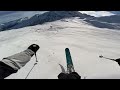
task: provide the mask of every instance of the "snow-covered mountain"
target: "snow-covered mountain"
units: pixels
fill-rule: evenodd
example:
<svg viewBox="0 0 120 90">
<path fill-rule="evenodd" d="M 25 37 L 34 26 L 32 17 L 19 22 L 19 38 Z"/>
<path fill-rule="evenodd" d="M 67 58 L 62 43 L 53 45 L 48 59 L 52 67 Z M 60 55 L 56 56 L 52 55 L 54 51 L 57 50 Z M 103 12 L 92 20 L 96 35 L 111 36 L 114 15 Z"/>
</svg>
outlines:
<svg viewBox="0 0 120 90">
<path fill-rule="evenodd" d="M 116 15 L 120 15 L 120 11 L 108 11 Z"/>
<path fill-rule="evenodd" d="M 86 19 L 85 21 L 96 27 L 100 28 L 104 28 L 113 29 L 120 30 L 120 15 L 113 15 L 111 16 L 97 17 L 96 19 L 96 17 L 92 19 Z"/>
<path fill-rule="evenodd" d="M 22 18 L 26 18 L 25 17 L 29 18 L 35 15 L 36 14 L 42 14 L 48 11 L 0 11 L 0 24 L 8 22 Z"/>
<path fill-rule="evenodd" d="M 109 16 L 116 15 L 120 15 L 120 11 L 78 11 L 84 14 L 90 15 L 96 17 L 100 17 Z"/>
<path fill-rule="evenodd" d="M 77 12 L 78 11 L 72 12 L 74 11 L 50 11 L 52 12 L 47 12 L 40 15 L 35 15 L 29 18 L 20 18 L 16 20 L 1 24 L 4 26 L 8 26 L 3 30 L 7 31 L 1 31 L 0 34 L 0 60 L 5 57 L 18 53 L 24 50 L 30 45 L 34 43 L 39 45 L 41 47 L 40 48 L 37 53 L 38 63 L 33 69 L 30 74 L 29 73 L 28 79 L 57 79 L 57 76 L 61 71 L 59 64 L 63 65 L 66 68 L 65 48 L 69 48 L 71 52 L 73 62 L 76 73 L 77 71 L 82 77 L 82 78 L 86 77 L 86 79 L 116 79 L 120 79 L 120 69 L 119 65 L 115 62 L 108 60 L 99 58 L 99 55 L 103 55 L 110 58 L 115 58 L 115 59 L 120 57 L 120 51 L 119 53 L 120 45 L 120 31 L 112 29 L 115 25 L 111 26 L 113 22 L 119 24 L 118 15 L 107 16 L 103 17 L 95 17 Z M 32 57 L 30 61 L 22 68 L 16 73 L 11 75 L 5 79 L 25 79 L 26 76 L 35 63 L 35 57 Z M 110 23 L 110 26 L 100 28 L 99 26 L 102 25 L 109 25 Z M 97 23 L 99 25 L 94 25 Z M 8 29 L 12 29 L 11 30 L 7 30 Z"/>
<path fill-rule="evenodd" d="M 17 12 L 15 11 L 0 11 L 0 16 L 6 15 Z"/>
<path fill-rule="evenodd" d="M 84 14 L 90 15 L 96 17 L 102 17 L 107 16 L 116 15 L 114 13 L 107 11 L 78 11 Z"/>
<path fill-rule="evenodd" d="M 0 24 L 0 29 L 1 31 L 11 29 L 15 29 L 24 27 L 29 26 L 37 25 L 38 24 L 42 24 L 46 22 L 50 22 L 58 20 L 65 18 L 75 17 L 79 17 L 83 19 L 86 18 L 88 18 L 93 17 L 85 14 L 82 14 L 76 11 L 50 11 L 42 14 L 37 14 L 32 17 L 28 19 L 22 20 L 21 22 L 21 19 L 19 19 L 5 23 L 4 22 L 1 26 Z"/>
<path fill-rule="evenodd" d="M 76 17 L 80 17 L 78 18 L 82 19 L 87 22 L 87 23 L 99 28 L 103 28 L 114 29 L 120 30 L 120 16 L 119 14 L 112 14 L 112 11 L 106 14 L 106 12 L 104 11 L 101 13 L 102 17 L 96 17 L 89 15 L 81 13 L 77 11 L 50 11 L 48 12 L 44 12 L 43 14 L 43 12 L 40 14 L 36 14 L 28 18 L 29 17 L 20 18 L 9 22 L 3 23 L 0 25 L 0 31 L 8 30 L 12 29 L 16 29 L 29 26 L 32 26 L 45 23 L 48 22 L 50 22 L 66 18 Z M 117 13 L 117 11 L 115 12 Z M 94 12 L 95 14 L 95 11 Z"/>
</svg>

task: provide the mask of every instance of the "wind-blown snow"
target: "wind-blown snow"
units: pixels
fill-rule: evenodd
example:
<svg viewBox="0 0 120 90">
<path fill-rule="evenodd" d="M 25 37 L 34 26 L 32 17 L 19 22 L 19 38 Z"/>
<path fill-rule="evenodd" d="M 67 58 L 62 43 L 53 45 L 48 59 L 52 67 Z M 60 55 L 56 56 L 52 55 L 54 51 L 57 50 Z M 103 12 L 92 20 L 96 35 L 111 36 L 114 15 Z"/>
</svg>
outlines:
<svg viewBox="0 0 120 90">
<path fill-rule="evenodd" d="M 108 11 L 79 11 L 79 12 L 93 16 L 98 17 L 109 16 L 114 15 L 116 15 Z"/>
<path fill-rule="evenodd" d="M 120 78 L 120 68 L 116 62 L 111 61 L 99 58 L 99 55 L 103 55 L 107 57 L 114 58 L 119 58 L 120 54 L 119 50 L 120 48 L 120 31 L 115 30 L 105 29 L 96 28 L 87 24 L 87 23 L 79 19 L 75 18 L 71 18 L 71 19 L 60 20 L 48 23 L 42 24 L 44 25 L 39 25 L 17 29 L 18 30 L 12 29 L 14 30 L 0 32 L 0 54 L 1 52 L 0 59 L 1 59 L 7 56 L 12 55 L 19 52 L 24 50 L 31 44 L 35 43 L 39 45 L 40 47 L 39 51 L 37 53 L 38 63 L 34 68 L 28 77 L 28 79 L 57 79 L 57 76 L 61 71 L 59 64 L 62 64 L 65 68 L 66 66 L 65 48 L 69 48 L 71 52 L 72 57 L 75 70 L 77 72 L 82 76 L 82 78 L 86 77 L 86 79 L 93 78 Z M 35 57 L 31 57 L 33 58 L 22 68 L 16 73 L 6 78 L 7 79 L 25 79 L 26 76 L 34 64 L 35 61 Z"/>
</svg>

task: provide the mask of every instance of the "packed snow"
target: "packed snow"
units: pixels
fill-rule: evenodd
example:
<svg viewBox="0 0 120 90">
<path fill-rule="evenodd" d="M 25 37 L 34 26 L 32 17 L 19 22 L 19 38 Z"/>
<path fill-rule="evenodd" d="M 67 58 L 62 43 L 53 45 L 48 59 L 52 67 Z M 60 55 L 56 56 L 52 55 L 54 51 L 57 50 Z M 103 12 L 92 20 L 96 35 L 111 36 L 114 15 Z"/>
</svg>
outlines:
<svg viewBox="0 0 120 90">
<path fill-rule="evenodd" d="M 85 22 L 80 19 L 76 18 L 68 18 L 70 19 L 59 20 L 52 22 L 50 22 L 40 25 L 26 27 L 19 29 L 15 29 L 7 31 L 4 31 L 0 32 L 0 58 L 2 61 L 2 58 L 15 54 L 24 50 L 30 45 L 34 43 L 39 45 L 41 47 L 40 48 L 37 53 L 38 63 L 33 69 L 27 79 L 57 79 L 58 74 L 61 72 L 61 68 L 60 68 L 59 64 L 63 65 L 66 70 L 66 65 L 65 48 L 69 48 L 71 52 L 72 57 L 75 70 L 77 72 L 82 76 L 82 79 L 86 78 L 87 79 L 115 79 L 120 78 L 120 68 L 118 64 L 116 62 L 104 59 L 100 59 L 98 55 L 103 55 L 110 58 L 119 58 L 120 56 L 120 50 L 119 52 L 120 46 L 120 31 L 118 30 L 106 29 L 102 29 L 94 27 Z M 35 62 L 35 57 L 32 57 L 30 61 L 22 68 L 16 73 L 11 75 L 5 79 L 25 79 L 25 78 L 30 70 L 33 66 Z"/>
</svg>

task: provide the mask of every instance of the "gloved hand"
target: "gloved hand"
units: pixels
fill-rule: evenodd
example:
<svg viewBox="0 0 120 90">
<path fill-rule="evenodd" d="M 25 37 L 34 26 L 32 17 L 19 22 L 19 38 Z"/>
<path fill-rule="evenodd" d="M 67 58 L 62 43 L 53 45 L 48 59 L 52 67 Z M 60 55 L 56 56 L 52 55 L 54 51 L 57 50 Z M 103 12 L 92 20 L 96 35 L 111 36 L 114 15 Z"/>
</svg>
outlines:
<svg viewBox="0 0 120 90">
<path fill-rule="evenodd" d="M 114 60 L 117 62 L 120 62 L 120 58 Z"/>
<path fill-rule="evenodd" d="M 120 58 L 119 58 L 115 60 L 120 66 Z"/>
</svg>

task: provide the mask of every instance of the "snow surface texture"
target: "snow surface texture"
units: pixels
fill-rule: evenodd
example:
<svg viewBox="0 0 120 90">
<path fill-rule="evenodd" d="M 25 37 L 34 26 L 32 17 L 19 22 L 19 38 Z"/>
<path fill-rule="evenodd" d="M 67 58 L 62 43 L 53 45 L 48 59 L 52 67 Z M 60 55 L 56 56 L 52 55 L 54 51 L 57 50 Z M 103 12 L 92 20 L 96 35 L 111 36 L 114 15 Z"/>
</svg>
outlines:
<svg viewBox="0 0 120 90">
<path fill-rule="evenodd" d="M 82 76 L 82 78 L 86 77 L 86 79 L 115 79 L 119 78 L 120 80 L 120 68 L 117 63 L 109 60 L 104 59 L 100 59 L 99 56 L 101 54 L 107 57 L 114 58 L 119 58 L 120 56 L 120 50 L 119 52 L 120 46 L 120 31 L 109 29 L 102 29 L 91 26 L 85 22 L 77 18 L 72 18 L 68 19 L 60 20 L 40 25 L 32 26 L 19 29 L 15 29 L 7 31 L 4 31 L 0 32 L 0 59 L 5 58 L 3 57 L 9 56 L 22 51 L 24 50 L 30 45 L 34 43 L 39 45 L 41 47 L 40 48 L 37 53 L 38 63 L 34 68 L 30 74 L 27 79 L 57 79 L 58 74 L 61 72 L 61 68 L 60 68 L 59 64 L 63 65 L 66 68 L 65 48 L 69 48 L 71 52 L 72 57 L 75 70 L 77 72 Z M 16 73 L 11 75 L 5 79 L 25 79 L 25 78 L 35 62 L 35 57 L 31 57 L 33 58 L 22 68 Z"/>
</svg>

